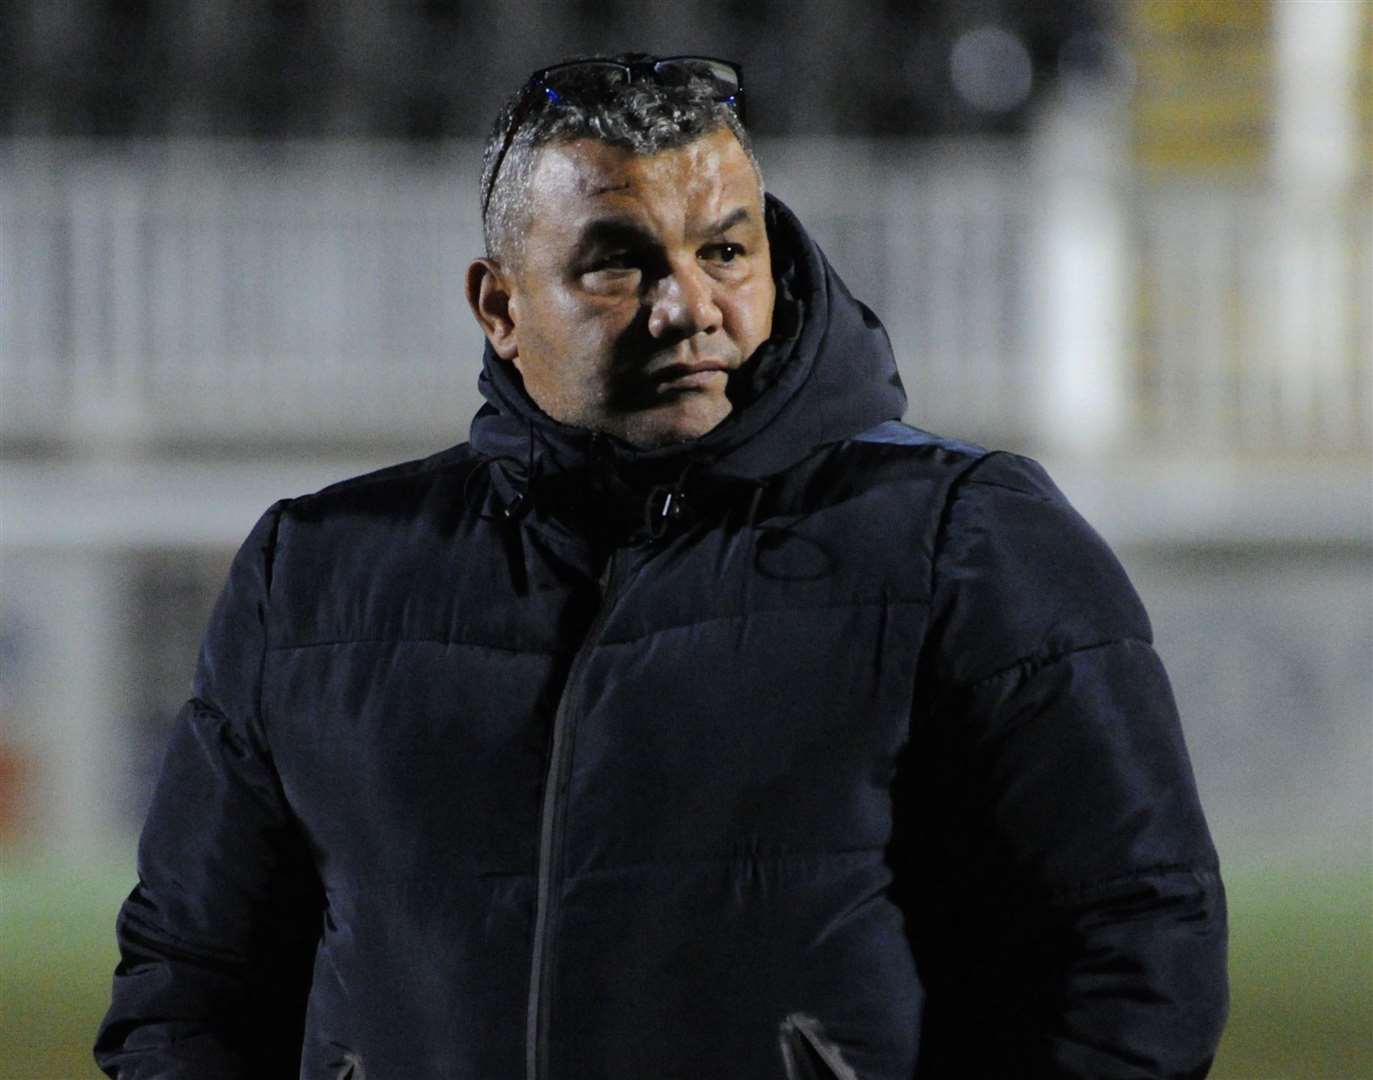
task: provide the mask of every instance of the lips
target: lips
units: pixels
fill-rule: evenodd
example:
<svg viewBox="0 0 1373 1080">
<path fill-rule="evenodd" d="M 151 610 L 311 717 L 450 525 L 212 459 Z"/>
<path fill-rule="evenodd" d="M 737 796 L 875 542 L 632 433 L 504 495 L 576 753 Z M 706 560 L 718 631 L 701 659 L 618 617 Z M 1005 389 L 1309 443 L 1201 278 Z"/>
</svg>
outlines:
<svg viewBox="0 0 1373 1080">
<path fill-rule="evenodd" d="M 674 365 L 655 374 L 653 384 L 655 394 L 671 396 L 699 392 L 714 394 L 725 392 L 730 368 L 722 364 L 704 365 Z"/>
<path fill-rule="evenodd" d="M 733 366 L 727 362 L 715 360 L 702 360 L 700 361 L 673 363 L 651 372 L 651 378 L 661 385 L 679 385 L 685 383 L 710 383 L 718 373 L 727 377 Z"/>
</svg>

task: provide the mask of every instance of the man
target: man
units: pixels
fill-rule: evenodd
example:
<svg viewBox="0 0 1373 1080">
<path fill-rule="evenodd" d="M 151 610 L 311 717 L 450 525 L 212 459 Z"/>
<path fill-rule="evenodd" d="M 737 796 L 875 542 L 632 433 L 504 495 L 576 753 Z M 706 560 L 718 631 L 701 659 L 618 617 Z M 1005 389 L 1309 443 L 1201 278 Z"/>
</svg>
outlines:
<svg viewBox="0 0 1373 1080">
<path fill-rule="evenodd" d="M 1165 677 L 1149 644 L 1149 624 L 1116 561 L 1033 462 L 934 437 L 898 422 L 906 404 L 882 324 L 850 295 L 791 213 L 764 192 L 742 123 L 738 68 L 716 60 L 624 57 L 539 71 L 505 109 L 486 151 L 482 202 L 489 254 L 470 267 L 467 294 L 488 342 L 470 444 L 272 507 L 241 550 L 206 636 L 194 692 L 175 733 L 140 847 L 140 880 L 118 922 L 123 955 L 96 1057 L 119 1077 L 621 1078 L 1203 1076 L 1225 1012 L 1223 895 Z"/>
</svg>

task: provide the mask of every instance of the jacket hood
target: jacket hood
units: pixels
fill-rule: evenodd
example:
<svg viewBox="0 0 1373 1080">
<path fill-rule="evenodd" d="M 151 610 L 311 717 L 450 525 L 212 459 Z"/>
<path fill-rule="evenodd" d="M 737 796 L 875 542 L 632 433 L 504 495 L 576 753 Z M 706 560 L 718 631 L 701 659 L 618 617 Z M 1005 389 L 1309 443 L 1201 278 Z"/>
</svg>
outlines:
<svg viewBox="0 0 1373 1080">
<path fill-rule="evenodd" d="M 766 215 L 778 288 L 772 335 L 732 378 L 729 393 L 736 407 L 715 429 L 697 439 L 650 450 L 637 449 L 617 438 L 564 425 L 546 416 L 526 393 L 517 371 L 486 346 L 478 388 L 487 402 L 472 421 L 471 442 L 481 453 L 513 460 L 553 458 L 542 463 L 561 471 L 588 457 L 594 443 L 624 468 L 684 465 L 688 457 L 707 471 L 740 479 L 761 479 L 784 469 L 822 445 L 843 440 L 881 422 L 902 417 L 907 402 L 886 331 L 876 316 L 852 295 L 793 213 L 771 194 L 766 199 Z"/>
</svg>

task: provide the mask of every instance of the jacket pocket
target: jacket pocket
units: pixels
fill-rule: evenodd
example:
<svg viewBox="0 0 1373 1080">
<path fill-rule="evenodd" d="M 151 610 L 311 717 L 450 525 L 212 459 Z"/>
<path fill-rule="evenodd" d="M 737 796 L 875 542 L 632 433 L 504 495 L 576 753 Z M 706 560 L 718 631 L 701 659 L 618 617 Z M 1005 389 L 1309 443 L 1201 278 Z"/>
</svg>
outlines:
<svg viewBox="0 0 1373 1080">
<path fill-rule="evenodd" d="M 823 1027 L 815 1018 L 799 1013 L 792 1013 L 782 1021 L 779 1031 L 779 1043 L 788 1080 L 859 1080 L 853 1069 L 844 1059 L 839 1047 L 825 1036 Z"/>
</svg>

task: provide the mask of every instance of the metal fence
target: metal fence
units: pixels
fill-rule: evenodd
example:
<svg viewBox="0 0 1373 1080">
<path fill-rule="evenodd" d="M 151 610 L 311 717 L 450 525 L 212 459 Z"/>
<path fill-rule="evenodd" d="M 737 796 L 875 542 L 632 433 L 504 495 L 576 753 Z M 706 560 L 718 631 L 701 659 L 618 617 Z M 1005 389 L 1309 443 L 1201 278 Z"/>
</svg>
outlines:
<svg viewBox="0 0 1373 1080">
<path fill-rule="evenodd" d="M 18 141 L 0 147 L 0 417 L 8 443 L 67 446 L 101 442 L 313 443 L 456 441 L 473 411 L 480 339 L 462 298 L 463 270 L 481 246 L 473 196 L 478 147 L 460 142 L 422 153 L 397 143 L 242 144 L 174 141 L 109 148 L 80 142 Z M 896 347 L 917 423 L 966 435 L 1035 445 L 1052 425 L 1073 426 L 1073 413 L 1045 408 L 1043 387 L 1077 321 L 1097 327 L 1091 353 L 1069 377 L 1119 386 L 1105 422 L 1089 394 L 1077 420 L 1114 443 L 1242 453 L 1362 453 L 1373 430 L 1372 216 L 1368 194 L 1314 202 L 1272 191 L 1224 186 L 1150 186 L 1128 178 L 1064 182 L 1016 144 L 801 140 L 760 147 L 770 186 L 798 209 L 854 291 L 884 318 Z M 1082 246 L 1096 245 L 1096 261 L 1073 261 Z"/>
</svg>

